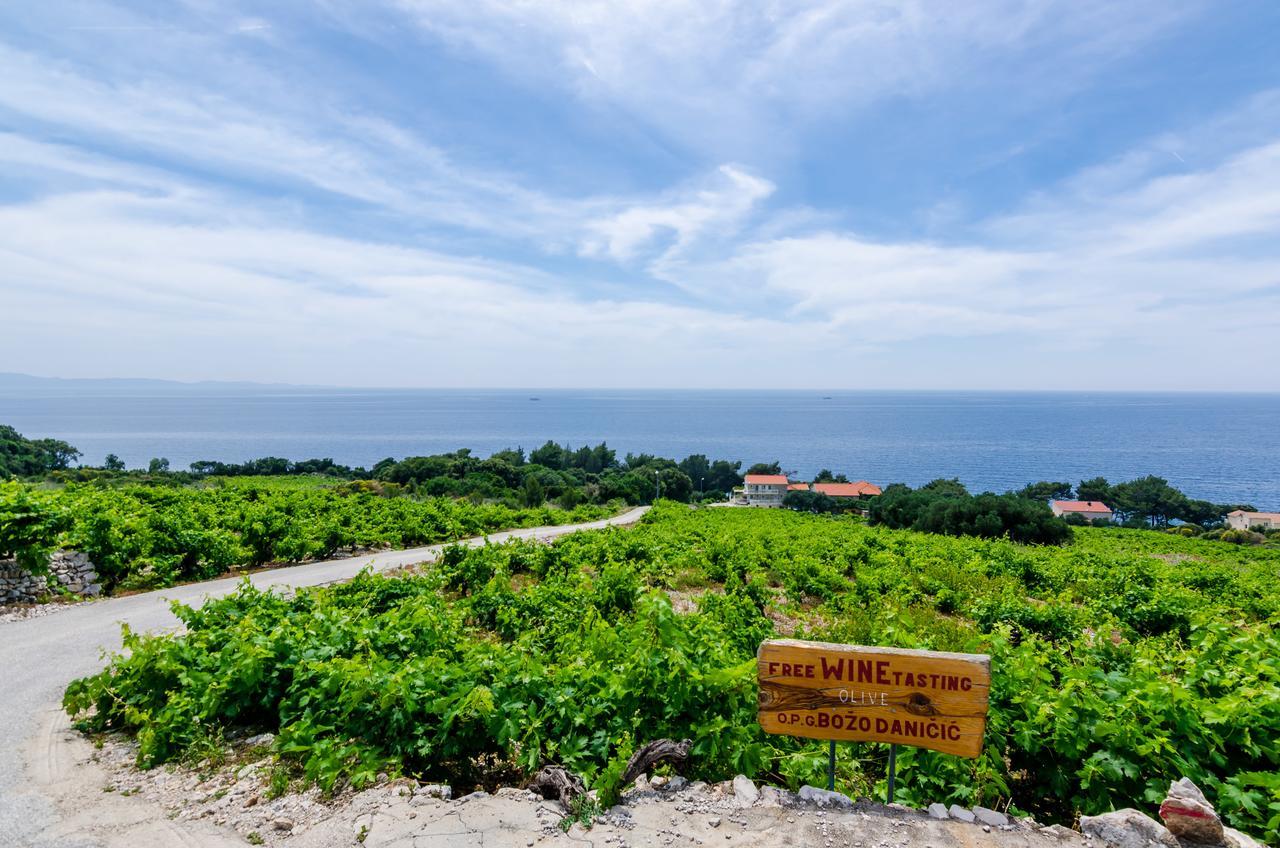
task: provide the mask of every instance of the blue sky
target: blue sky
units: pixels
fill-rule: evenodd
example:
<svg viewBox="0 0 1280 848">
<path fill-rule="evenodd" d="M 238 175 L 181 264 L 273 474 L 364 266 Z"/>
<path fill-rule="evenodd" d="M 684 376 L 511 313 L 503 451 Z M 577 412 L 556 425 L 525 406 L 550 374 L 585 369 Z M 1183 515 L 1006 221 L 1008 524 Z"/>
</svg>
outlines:
<svg viewBox="0 0 1280 848">
<path fill-rule="evenodd" d="M 88 0 L 0 10 L 0 370 L 60 376 L 125 376 L 387 386 L 558 386 L 1280 390 L 1280 4 L 1267 0 L 1224 3 L 1090 0 L 790 3 L 431 0 L 113 4 Z"/>
</svg>

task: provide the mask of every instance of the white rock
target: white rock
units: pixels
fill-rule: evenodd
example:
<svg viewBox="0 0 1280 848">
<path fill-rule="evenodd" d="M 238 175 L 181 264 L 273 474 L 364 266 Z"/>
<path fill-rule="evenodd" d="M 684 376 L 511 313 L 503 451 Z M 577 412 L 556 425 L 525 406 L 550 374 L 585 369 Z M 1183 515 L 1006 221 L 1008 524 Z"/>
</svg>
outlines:
<svg viewBox="0 0 1280 848">
<path fill-rule="evenodd" d="M 955 819 L 966 822 L 975 822 L 975 815 L 967 809 L 952 803 L 948 810 L 949 815 Z"/>
<path fill-rule="evenodd" d="M 1074 838 L 1077 834 L 1071 829 L 1059 824 L 1055 824 L 1040 828 L 1040 832 L 1054 837 L 1059 839 Z"/>
<path fill-rule="evenodd" d="M 940 803 L 931 803 L 927 809 L 928 814 L 931 818 L 943 820 L 950 818 L 947 808 Z"/>
<path fill-rule="evenodd" d="M 1008 825 L 1009 821 L 1008 817 L 1004 814 L 994 810 L 979 806 L 972 807 L 973 816 L 980 822 L 991 827 L 998 827 Z"/>
<path fill-rule="evenodd" d="M 787 807 L 792 806 L 796 803 L 797 797 L 792 793 L 784 789 L 772 786 L 765 786 L 760 789 L 761 794 L 759 803 L 764 806 L 777 807 Z"/>
<path fill-rule="evenodd" d="M 442 784 L 428 784 L 417 787 L 414 791 L 414 797 L 435 798 L 445 800 L 449 800 L 452 796 L 452 791 L 450 786 Z"/>
<path fill-rule="evenodd" d="M 759 799 L 760 795 L 759 791 L 753 782 L 744 775 L 737 775 L 732 782 L 734 795 L 736 803 L 742 807 L 748 807 L 752 805 Z"/>
<path fill-rule="evenodd" d="M 847 796 L 840 793 L 806 785 L 799 790 L 798 796 L 801 801 L 823 807 L 833 807 L 848 809 L 853 807 L 853 801 Z"/>
</svg>

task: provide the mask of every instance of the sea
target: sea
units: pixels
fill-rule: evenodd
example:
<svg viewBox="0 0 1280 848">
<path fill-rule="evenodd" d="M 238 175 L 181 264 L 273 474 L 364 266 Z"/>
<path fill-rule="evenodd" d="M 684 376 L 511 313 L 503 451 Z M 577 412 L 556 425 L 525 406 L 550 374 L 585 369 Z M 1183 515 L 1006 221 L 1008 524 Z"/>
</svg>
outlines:
<svg viewBox="0 0 1280 848">
<path fill-rule="evenodd" d="M 30 437 L 53 437 L 71 442 L 94 465 L 113 452 L 134 468 L 162 456 L 177 470 L 197 460 L 241 461 L 255 457 L 330 458 L 342 464 L 369 467 L 384 458 L 469 449 L 481 457 L 508 447 L 534 448 L 550 439 L 573 446 L 606 442 L 622 457 L 630 451 L 678 458 L 697 453 L 750 463 L 778 461 L 794 479 L 809 479 L 822 468 L 882 485 L 897 481 L 916 486 L 939 477 L 960 479 L 973 491 L 1007 491 L 1037 480 L 1079 481 L 1101 475 L 1114 482 L 1155 473 L 1195 498 L 1280 510 L 1280 394 L 1015 392 L 634 390 L 384 390 L 122 381 L 0 381 L 0 420 Z"/>
</svg>

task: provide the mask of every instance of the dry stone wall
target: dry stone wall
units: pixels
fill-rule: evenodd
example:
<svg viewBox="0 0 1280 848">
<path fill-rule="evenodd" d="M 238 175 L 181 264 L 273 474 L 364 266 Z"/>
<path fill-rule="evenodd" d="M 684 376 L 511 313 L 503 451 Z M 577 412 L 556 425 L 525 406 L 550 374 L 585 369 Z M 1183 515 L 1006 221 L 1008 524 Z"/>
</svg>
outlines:
<svg viewBox="0 0 1280 848">
<path fill-rule="evenodd" d="M 102 588 L 94 565 L 85 554 L 74 551 L 59 551 L 51 556 L 48 575 L 33 575 L 17 565 L 14 560 L 0 560 L 0 604 L 35 603 L 49 597 L 59 587 L 73 594 L 88 597 L 96 597 L 101 594 Z"/>
</svg>

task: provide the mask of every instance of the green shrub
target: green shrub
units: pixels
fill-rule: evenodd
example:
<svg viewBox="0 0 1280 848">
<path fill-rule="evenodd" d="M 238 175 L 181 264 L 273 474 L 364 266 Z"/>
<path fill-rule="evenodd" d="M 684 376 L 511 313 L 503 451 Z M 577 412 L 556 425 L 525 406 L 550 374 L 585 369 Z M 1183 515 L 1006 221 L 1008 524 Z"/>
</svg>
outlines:
<svg viewBox="0 0 1280 848">
<path fill-rule="evenodd" d="M 276 731 L 280 771 L 329 790 L 362 785 L 382 770 L 470 787 L 517 782 L 545 762 L 563 762 L 609 799 L 629 750 L 656 737 L 690 738 L 689 776 L 718 781 L 739 773 L 800 783 L 821 779 L 826 747 L 810 741 L 761 734 L 756 721 L 755 652 L 761 640 L 781 634 L 826 641 L 990 654 L 993 674 L 986 749 L 973 761 L 905 747 L 899 752 L 899 799 L 917 806 L 934 801 L 1001 806 L 1063 823 L 1122 806 L 1151 808 L 1172 780 L 1185 774 L 1204 787 L 1230 825 L 1277 840 L 1275 767 L 1280 758 L 1279 551 L 1159 532 L 1083 527 L 1066 546 L 1025 546 L 1002 540 L 932 535 L 783 510 L 695 510 L 661 502 L 636 529 L 575 534 L 545 546 L 525 542 L 451 550 L 421 576 L 398 579 L 365 575 L 343 586 L 304 591 L 289 599 L 247 588 L 198 609 L 179 609 L 185 633 L 126 637 L 124 651 L 107 670 L 69 686 L 65 703 L 86 728 L 133 731 L 144 765 L 199 754 L 218 733 L 244 729 Z M 853 745 L 841 760 L 841 789 L 882 793 L 886 748 Z M 699 585 L 695 605 L 679 614 L 665 593 L 675 581 Z"/>
<path fill-rule="evenodd" d="M 66 513 L 51 495 L 35 491 L 15 481 L 0 481 L 0 559 L 14 558 L 19 565 L 33 573 L 40 574 L 47 571 L 49 556 L 56 544 L 58 535 L 66 524 Z"/>
</svg>

